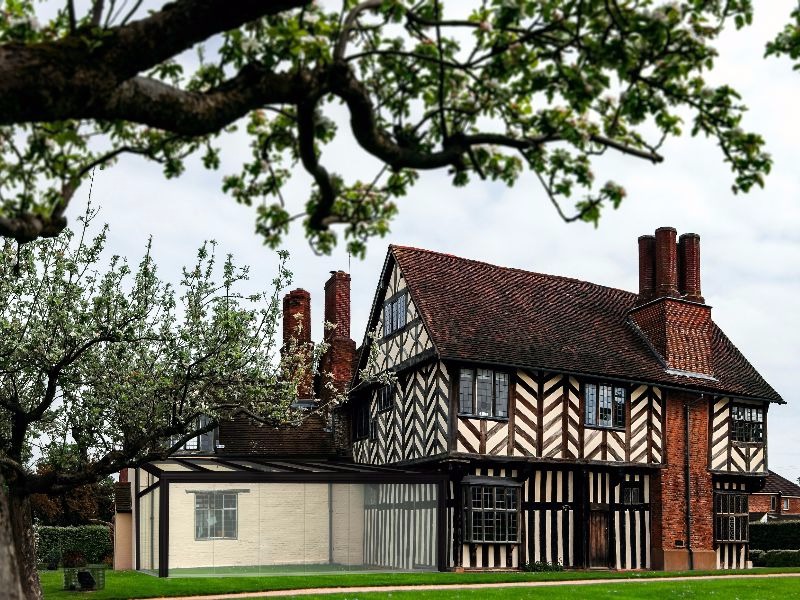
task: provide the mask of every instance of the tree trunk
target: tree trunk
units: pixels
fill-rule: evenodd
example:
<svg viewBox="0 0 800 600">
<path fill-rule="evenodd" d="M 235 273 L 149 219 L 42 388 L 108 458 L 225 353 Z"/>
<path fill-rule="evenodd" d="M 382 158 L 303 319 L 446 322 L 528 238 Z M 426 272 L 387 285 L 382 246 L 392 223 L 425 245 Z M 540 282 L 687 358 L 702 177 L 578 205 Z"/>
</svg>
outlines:
<svg viewBox="0 0 800 600">
<path fill-rule="evenodd" d="M 4 478 L 0 471 L 0 588 L 9 600 L 23 600 L 24 598 L 21 587 L 11 523 L 12 519 L 9 509 L 7 490 Z"/>
<path fill-rule="evenodd" d="M 9 522 L 16 560 L 18 581 L 22 591 L 22 598 L 29 600 L 43 600 L 37 566 L 36 554 L 30 496 L 26 494 L 16 493 L 12 484 L 8 489 Z"/>
</svg>

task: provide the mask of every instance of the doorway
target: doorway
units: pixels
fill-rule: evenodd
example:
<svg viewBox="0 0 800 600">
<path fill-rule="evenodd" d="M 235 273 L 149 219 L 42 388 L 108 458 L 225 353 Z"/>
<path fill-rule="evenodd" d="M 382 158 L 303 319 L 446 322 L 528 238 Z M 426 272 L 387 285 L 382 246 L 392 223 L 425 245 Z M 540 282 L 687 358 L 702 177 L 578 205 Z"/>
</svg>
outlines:
<svg viewBox="0 0 800 600">
<path fill-rule="evenodd" d="M 609 518 L 607 510 L 591 510 L 589 522 L 589 568 L 608 568 L 609 564 L 609 555 L 608 532 Z"/>
</svg>

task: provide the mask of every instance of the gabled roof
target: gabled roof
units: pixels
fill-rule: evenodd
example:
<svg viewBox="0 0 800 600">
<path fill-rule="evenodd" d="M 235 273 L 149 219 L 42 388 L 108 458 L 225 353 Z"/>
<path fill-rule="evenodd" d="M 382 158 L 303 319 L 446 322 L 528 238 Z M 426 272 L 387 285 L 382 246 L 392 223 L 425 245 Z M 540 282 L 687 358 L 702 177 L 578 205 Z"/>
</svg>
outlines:
<svg viewBox="0 0 800 600">
<path fill-rule="evenodd" d="M 403 246 L 390 246 L 389 254 L 397 260 L 406 280 L 412 299 L 420 313 L 441 359 L 539 369 L 605 377 L 780 402 L 782 398 L 761 376 L 717 326 L 713 324 L 712 343 L 715 379 L 696 378 L 668 373 L 629 321 L 627 315 L 636 300 L 636 294 L 579 280 L 503 267 L 441 253 Z"/>
<path fill-rule="evenodd" d="M 761 491 L 761 493 L 774 494 L 780 494 L 784 496 L 795 496 L 800 497 L 800 485 L 785 478 L 775 472 L 770 470 L 767 475 L 764 488 Z"/>
</svg>

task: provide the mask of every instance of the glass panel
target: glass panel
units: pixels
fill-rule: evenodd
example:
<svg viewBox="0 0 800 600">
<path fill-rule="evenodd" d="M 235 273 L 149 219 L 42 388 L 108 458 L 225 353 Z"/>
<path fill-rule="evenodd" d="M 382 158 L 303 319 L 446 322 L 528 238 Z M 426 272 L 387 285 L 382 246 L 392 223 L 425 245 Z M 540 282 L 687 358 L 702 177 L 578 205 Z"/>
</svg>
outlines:
<svg viewBox="0 0 800 600">
<path fill-rule="evenodd" d="M 472 512 L 472 541 L 483 541 L 483 512 Z"/>
<path fill-rule="evenodd" d="M 480 509 L 482 506 L 481 499 L 482 495 L 482 491 L 480 487 L 471 487 L 472 499 L 472 507 L 475 509 Z"/>
<path fill-rule="evenodd" d="M 462 369 L 460 377 L 459 398 L 459 409 L 461 413 L 468 414 L 474 414 L 473 401 L 473 371 L 469 369 Z"/>
<path fill-rule="evenodd" d="M 491 512 L 484 512 L 484 533 L 483 531 L 484 536 L 483 539 L 486 541 L 495 541 L 495 513 Z"/>
<path fill-rule="evenodd" d="M 485 369 L 477 369 L 477 414 L 480 416 L 491 416 L 492 404 L 492 371 Z"/>
<path fill-rule="evenodd" d="M 395 330 L 398 330 L 404 327 L 406 323 L 406 299 L 404 293 L 395 300 L 394 312 L 395 324 Z"/>
<path fill-rule="evenodd" d="M 506 509 L 506 497 L 504 488 L 495 488 L 495 507 L 498 509 Z"/>
<path fill-rule="evenodd" d="M 509 512 L 508 515 L 508 540 L 512 542 L 517 542 L 517 532 L 518 512 Z"/>
<path fill-rule="evenodd" d="M 392 303 L 386 303 L 384 307 L 383 325 L 384 335 L 385 336 L 389 335 L 392 331 L 393 322 L 392 319 Z"/>
<path fill-rule="evenodd" d="M 587 425 L 596 425 L 597 423 L 596 417 L 597 395 L 597 388 L 595 384 L 586 384 L 584 388 L 585 392 L 585 407 L 586 419 L 585 421 Z"/>
<path fill-rule="evenodd" d="M 508 374 L 504 373 L 495 373 L 495 416 L 500 417 L 508 417 Z"/>
<path fill-rule="evenodd" d="M 626 417 L 625 413 L 626 409 L 625 408 L 626 392 L 624 388 L 616 387 L 614 389 L 614 427 L 620 428 L 624 428 Z"/>
<path fill-rule="evenodd" d="M 496 536 L 495 540 L 499 542 L 503 542 L 508 540 L 507 525 L 507 519 L 508 513 L 498 512 L 496 515 L 496 525 L 495 530 Z"/>
<path fill-rule="evenodd" d="M 611 398 L 612 390 L 610 385 L 599 385 L 599 392 L 598 415 L 598 425 L 605 427 L 612 427 L 612 403 Z"/>
</svg>

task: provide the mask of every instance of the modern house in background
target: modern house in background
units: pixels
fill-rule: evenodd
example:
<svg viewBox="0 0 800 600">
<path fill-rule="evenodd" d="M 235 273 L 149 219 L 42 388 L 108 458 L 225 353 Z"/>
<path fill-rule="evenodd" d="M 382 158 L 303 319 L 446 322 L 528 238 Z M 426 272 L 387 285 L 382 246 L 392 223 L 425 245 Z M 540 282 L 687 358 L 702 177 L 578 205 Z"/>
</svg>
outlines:
<svg viewBox="0 0 800 600">
<path fill-rule="evenodd" d="M 800 520 L 800 485 L 785 478 L 770 470 L 767 475 L 764 487 L 760 491 L 752 493 L 749 500 L 750 522 L 768 522 L 778 520 Z"/>
<path fill-rule="evenodd" d="M 747 566 L 749 499 L 763 488 L 767 474 L 767 415 L 770 404 L 784 402 L 714 323 L 701 292 L 699 236 L 662 228 L 639 239 L 639 294 L 573 279 L 512 269 L 416 248 L 390 246 L 375 294 L 365 337 L 358 352 L 350 337 L 350 276 L 336 271 L 325 286 L 325 319 L 338 327 L 325 333 L 330 348 L 322 364 L 340 388 L 349 387 L 349 401 L 328 418 L 314 417 L 297 430 L 271 431 L 243 415 L 173 458 L 130 473 L 132 548 L 134 567 L 164 575 L 236 568 L 254 572 L 294 565 L 309 569 L 513 569 L 538 560 L 576 568 L 646 569 L 702 569 Z M 310 332 L 310 296 L 296 289 L 284 299 L 284 336 L 290 337 L 298 317 Z M 311 382 L 299 402 L 312 408 L 322 389 Z M 392 372 L 391 383 L 380 377 L 369 369 Z"/>
</svg>

